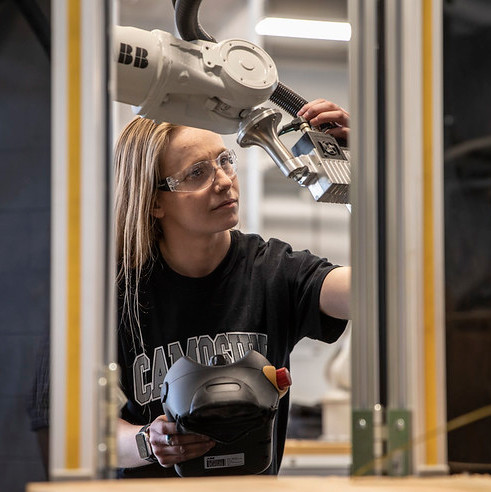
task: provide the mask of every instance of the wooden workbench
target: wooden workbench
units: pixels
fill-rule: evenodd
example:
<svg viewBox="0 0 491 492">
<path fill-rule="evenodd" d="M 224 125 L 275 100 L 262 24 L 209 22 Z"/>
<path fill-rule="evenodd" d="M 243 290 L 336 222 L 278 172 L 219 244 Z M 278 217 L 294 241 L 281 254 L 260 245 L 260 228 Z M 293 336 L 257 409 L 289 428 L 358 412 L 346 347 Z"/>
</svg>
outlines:
<svg viewBox="0 0 491 492">
<path fill-rule="evenodd" d="M 79 482 L 56 482 L 32 483 L 27 485 L 27 492 L 210 492 L 361 492 L 400 491 L 407 492 L 411 491 L 420 492 L 491 492 L 491 476 L 474 476 L 459 475 L 457 476 L 430 478 L 390 478 L 386 477 L 380 478 L 370 477 L 353 479 L 344 477 L 271 477 L 257 476 L 206 478 L 118 480 Z"/>
</svg>

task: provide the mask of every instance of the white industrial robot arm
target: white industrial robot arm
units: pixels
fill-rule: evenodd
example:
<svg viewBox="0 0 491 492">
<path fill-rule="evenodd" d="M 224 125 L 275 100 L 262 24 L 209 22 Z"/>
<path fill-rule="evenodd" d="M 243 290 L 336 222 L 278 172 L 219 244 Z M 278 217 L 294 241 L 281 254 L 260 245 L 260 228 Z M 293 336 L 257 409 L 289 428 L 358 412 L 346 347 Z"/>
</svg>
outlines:
<svg viewBox="0 0 491 492">
<path fill-rule="evenodd" d="M 266 151 L 284 174 L 309 190 L 316 201 L 347 203 L 350 178 L 348 150 L 342 150 L 333 137 L 313 130 L 305 120 L 297 117 L 290 126 L 304 134 L 290 152 L 280 140 L 276 129 L 282 114 L 277 110 L 256 107 L 270 98 L 293 115 L 302 106 L 299 97 L 279 82 L 276 67 L 270 56 L 261 48 L 245 40 L 231 39 L 217 43 L 203 40 L 185 41 L 159 30 L 147 31 L 132 27 L 115 26 L 113 37 L 113 59 L 115 67 L 113 94 L 115 100 L 132 105 L 135 113 L 158 122 L 167 121 L 177 124 L 202 128 L 223 134 L 238 133 L 238 144 L 244 147 L 259 145 Z"/>
<path fill-rule="evenodd" d="M 132 27 L 115 26 L 113 40 L 113 60 L 116 66 L 114 82 L 114 100 L 132 105 L 136 114 L 158 121 L 169 121 L 178 124 L 203 128 L 224 134 L 237 133 L 240 122 L 256 106 L 268 100 L 278 84 L 278 74 L 273 60 L 263 49 L 245 40 L 231 39 L 216 43 L 199 40 L 190 42 L 179 39 L 166 32 L 158 30 L 148 31 Z"/>
</svg>

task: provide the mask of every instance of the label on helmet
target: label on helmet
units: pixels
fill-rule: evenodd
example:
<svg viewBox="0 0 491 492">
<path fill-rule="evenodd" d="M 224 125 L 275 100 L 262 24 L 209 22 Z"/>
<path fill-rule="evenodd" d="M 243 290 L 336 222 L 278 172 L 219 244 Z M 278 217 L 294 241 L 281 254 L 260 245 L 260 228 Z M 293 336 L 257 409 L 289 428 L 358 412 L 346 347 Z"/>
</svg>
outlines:
<svg viewBox="0 0 491 492">
<path fill-rule="evenodd" d="M 215 456 L 204 456 L 204 465 L 205 469 L 212 469 L 233 467 L 242 466 L 245 464 L 245 457 L 244 453 L 239 453 L 235 454 Z"/>
</svg>

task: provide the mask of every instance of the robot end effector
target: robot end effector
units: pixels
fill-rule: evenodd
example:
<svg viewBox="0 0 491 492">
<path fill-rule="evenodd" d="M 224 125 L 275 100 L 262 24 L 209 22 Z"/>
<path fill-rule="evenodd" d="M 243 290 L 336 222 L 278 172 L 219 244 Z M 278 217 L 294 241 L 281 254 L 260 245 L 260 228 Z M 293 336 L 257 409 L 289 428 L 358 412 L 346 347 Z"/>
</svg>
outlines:
<svg viewBox="0 0 491 492">
<path fill-rule="evenodd" d="M 256 107 L 270 99 L 293 115 L 302 105 L 302 99 L 280 83 L 274 62 L 263 49 L 245 40 L 231 39 L 216 43 L 204 40 L 186 41 L 179 39 L 164 31 L 155 30 L 150 32 L 132 27 L 115 26 L 113 41 L 113 59 L 116 65 L 113 94 L 117 101 L 132 105 L 136 114 L 158 121 L 165 121 L 207 129 L 223 134 L 238 133 L 238 143 L 243 147 L 258 145 L 264 149 L 286 176 L 295 180 L 302 186 L 307 187 L 316 201 L 336 203 L 348 203 L 348 187 L 350 180 L 349 153 L 340 147 L 333 137 L 312 129 L 304 119 L 298 117 L 289 125 L 290 129 L 301 130 L 303 135 L 290 152 L 280 140 L 276 129 L 282 114 L 277 110 Z"/>
</svg>

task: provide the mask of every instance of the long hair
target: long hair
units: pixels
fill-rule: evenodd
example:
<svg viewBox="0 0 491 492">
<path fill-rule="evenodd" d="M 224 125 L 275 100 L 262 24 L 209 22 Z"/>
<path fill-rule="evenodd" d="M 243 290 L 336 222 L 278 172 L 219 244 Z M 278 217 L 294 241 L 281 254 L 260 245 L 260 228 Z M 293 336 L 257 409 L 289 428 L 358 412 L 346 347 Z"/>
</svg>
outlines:
<svg viewBox="0 0 491 492">
<path fill-rule="evenodd" d="M 152 120 L 137 117 L 125 126 L 116 144 L 114 154 L 115 176 L 115 221 L 116 249 L 118 265 L 117 282 L 119 286 L 125 286 L 122 290 L 123 301 L 122 312 L 127 321 L 134 340 L 135 330 L 138 329 L 140 344 L 144 350 L 141 333 L 138 294 L 140 282 L 144 269 L 154 258 L 156 244 L 162 233 L 158 221 L 152 214 L 157 192 L 156 184 L 160 181 L 160 166 L 163 150 L 168 143 L 171 135 L 180 126 L 168 123 L 155 124 Z"/>
</svg>

